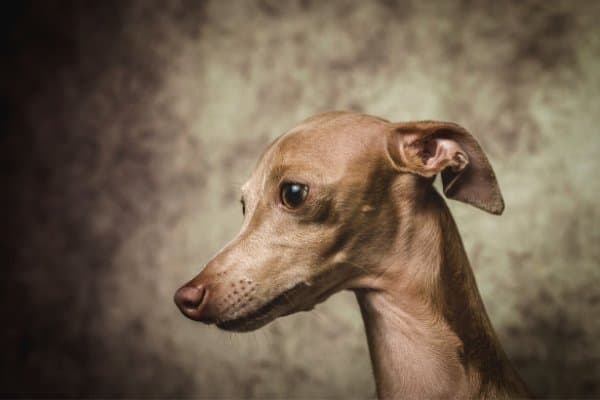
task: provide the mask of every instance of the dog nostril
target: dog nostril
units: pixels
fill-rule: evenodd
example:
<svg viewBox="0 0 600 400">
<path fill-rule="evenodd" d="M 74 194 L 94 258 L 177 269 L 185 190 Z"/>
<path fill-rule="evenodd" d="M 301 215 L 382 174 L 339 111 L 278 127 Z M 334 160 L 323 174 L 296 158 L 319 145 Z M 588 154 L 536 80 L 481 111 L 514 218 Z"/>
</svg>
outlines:
<svg viewBox="0 0 600 400">
<path fill-rule="evenodd" d="M 188 299 L 184 299 L 182 302 L 183 307 L 188 308 L 195 308 L 201 303 L 199 302 L 194 300 Z"/>
<path fill-rule="evenodd" d="M 201 310 L 206 293 L 206 290 L 202 287 L 188 286 L 184 286 L 177 291 L 175 295 L 175 302 L 177 305 L 184 313 L 189 312 L 193 312 L 197 313 L 201 311 Z"/>
</svg>

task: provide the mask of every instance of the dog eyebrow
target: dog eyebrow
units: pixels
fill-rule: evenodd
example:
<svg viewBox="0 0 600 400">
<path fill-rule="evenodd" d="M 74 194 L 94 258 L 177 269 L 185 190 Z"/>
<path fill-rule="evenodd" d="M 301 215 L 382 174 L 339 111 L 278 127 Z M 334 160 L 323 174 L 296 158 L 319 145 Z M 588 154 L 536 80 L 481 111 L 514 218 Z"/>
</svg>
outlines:
<svg viewBox="0 0 600 400">
<path fill-rule="evenodd" d="M 306 166 L 295 164 L 282 164 L 272 168 L 267 177 L 267 182 L 276 183 L 278 182 L 287 175 L 289 175 L 287 178 L 300 181 L 304 181 L 310 176 L 314 175 L 316 171 L 308 169 Z"/>
<path fill-rule="evenodd" d="M 268 175 L 268 180 L 271 181 L 277 181 L 281 179 L 285 174 L 285 173 L 289 168 L 288 166 L 284 165 L 277 165 L 271 169 Z"/>
</svg>

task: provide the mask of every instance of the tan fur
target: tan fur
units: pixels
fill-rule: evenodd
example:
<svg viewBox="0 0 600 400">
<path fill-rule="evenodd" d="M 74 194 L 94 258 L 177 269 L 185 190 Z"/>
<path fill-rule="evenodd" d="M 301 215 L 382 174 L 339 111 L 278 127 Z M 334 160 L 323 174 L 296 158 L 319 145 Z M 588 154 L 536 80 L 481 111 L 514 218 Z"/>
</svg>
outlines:
<svg viewBox="0 0 600 400">
<path fill-rule="evenodd" d="M 354 113 L 332 112 L 310 118 L 275 141 L 264 153 L 249 181 L 242 188 L 247 213 L 239 235 L 208 263 L 202 272 L 177 292 L 176 302 L 189 317 L 227 329 L 243 331 L 256 329 L 278 317 L 311 308 L 337 291 L 347 289 L 355 291 L 365 324 L 379 398 L 498 398 L 527 396 L 527 390 L 505 356 L 487 316 L 456 226 L 444 201 L 432 186 L 433 175 L 443 173 L 446 195 L 493 213 L 500 213 L 504 206 L 491 166 L 476 141 L 458 125 L 430 121 L 396 124 L 374 117 Z M 280 203 L 281 182 L 300 182 L 310 186 L 306 201 L 299 209 L 289 210 Z M 198 301 L 191 309 L 184 304 L 191 290 Z"/>
</svg>

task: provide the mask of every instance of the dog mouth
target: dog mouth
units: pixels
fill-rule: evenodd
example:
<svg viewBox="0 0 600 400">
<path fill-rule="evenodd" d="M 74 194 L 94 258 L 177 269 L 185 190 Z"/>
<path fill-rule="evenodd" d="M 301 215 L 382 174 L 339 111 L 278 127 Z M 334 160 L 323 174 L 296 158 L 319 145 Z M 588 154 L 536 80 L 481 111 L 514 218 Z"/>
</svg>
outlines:
<svg viewBox="0 0 600 400">
<path fill-rule="evenodd" d="M 230 331 L 245 332 L 255 330 L 271 322 L 277 318 L 285 316 L 301 311 L 307 311 L 311 310 L 318 304 L 324 301 L 332 294 L 344 288 L 346 278 L 331 279 L 327 274 L 322 274 L 314 279 L 311 284 L 304 282 L 300 282 L 276 296 L 255 310 L 241 316 L 227 320 L 216 322 L 216 326 L 221 329 Z"/>
<path fill-rule="evenodd" d="M 301 282 L 284 291 L 257 309 L 238 318 L 217 322 L 216 326 L 221 329 L 231 331 L 245 332 L 257 329 L 265 325 L 279 317 L 294 313 L 298 308 L 292 299 L 297 298 L 297 293 L 305 289 L 309 286 L 303 282 Z"/>
</svg>

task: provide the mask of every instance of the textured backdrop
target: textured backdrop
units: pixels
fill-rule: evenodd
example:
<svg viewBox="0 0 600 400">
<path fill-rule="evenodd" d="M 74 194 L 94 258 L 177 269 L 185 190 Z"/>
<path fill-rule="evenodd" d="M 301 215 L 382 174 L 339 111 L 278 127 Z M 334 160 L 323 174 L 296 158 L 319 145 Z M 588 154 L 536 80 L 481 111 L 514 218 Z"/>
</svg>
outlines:
<svg viewBox="0 0 600 400">
<path fill-rule="evenodd" d="M 2 134 L 0 143 L 4 266 L 0 286 L 1 322 L 0 391 L 1 395 L 180 397 L 372 397 L 375 390 L 359 311 L 350 292 L 337 295 L 311 313 L 286 317 L 251 335 L 231 335 L 184 319 L 171 301 L 173 292 L 234 235 L 242 222 L 238 191 L 265 145 L 306 116 L 331 109 L 357 110 L 394 120 L 445 119 L 465 125 L 480 139 L 495 168 L 508 205 L 505 215 L 496 218 L 464 205 L 451 203 L 490 316 L 511 359 L 536 393 L 547 396 L 600 396 L 600 212 L 598 208 L 600 140 L 596 118 L 600 115 L 600 3 L 595 1 L 435 2 L 407 1 L 137 1 L 89 2 L 63 1 L 6 4 L 2 14 Z"/>
</svg>

